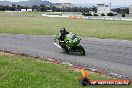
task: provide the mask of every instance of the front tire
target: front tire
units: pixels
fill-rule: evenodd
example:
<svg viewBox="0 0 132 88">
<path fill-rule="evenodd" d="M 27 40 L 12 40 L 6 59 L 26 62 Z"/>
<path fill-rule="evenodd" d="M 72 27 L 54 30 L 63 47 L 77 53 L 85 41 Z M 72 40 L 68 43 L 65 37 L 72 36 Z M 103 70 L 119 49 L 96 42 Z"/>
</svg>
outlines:
<svg viewBox="0 0 132 88">
<path fill-rule="evenodd" d="M 85 55 L 85 51 L 83 47 L 80 45 L 79 48 L 79 52 L 81 55 Z"/>
</svg>

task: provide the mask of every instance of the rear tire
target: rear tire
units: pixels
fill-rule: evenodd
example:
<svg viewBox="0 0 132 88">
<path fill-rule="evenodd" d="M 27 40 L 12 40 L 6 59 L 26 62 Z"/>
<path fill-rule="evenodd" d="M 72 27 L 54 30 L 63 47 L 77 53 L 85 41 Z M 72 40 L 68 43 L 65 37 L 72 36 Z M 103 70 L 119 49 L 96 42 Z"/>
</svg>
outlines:
<svg viewBox="0 0 132 88">
<path fill-rule="evenodd" d="M 80 45 L 79 48 L 79 52 L 81 55 L 85 55 L 85 51 L 83 47 Z"/>
<path fill-rule="evenodd" d="M 67 48 L 65 43 L 60 42 L 59 45 L 63 48 L 63 52 L 64 50 L 67 54 L 69 52 L 68 48 Z"/>
<path fill-rule="evenodd" d="M 68 49 L 64 49 L 65 52 L 68 53 L 69 53 L 69 50 Z"/>
</svg>

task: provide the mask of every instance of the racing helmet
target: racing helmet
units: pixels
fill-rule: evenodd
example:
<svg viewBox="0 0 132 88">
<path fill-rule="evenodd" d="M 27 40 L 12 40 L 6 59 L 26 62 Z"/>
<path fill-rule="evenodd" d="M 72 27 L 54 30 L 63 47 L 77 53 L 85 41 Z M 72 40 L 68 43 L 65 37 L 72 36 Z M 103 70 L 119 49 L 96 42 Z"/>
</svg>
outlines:
<svg viewBox="0 0 132 88">
<path fill-rule="evenodd" d="M 66 30 L 67 29 L 64 28 L 60 29 L 60 33 L 63 34 L 67 33 L 66 32 Z"/>
</svg>

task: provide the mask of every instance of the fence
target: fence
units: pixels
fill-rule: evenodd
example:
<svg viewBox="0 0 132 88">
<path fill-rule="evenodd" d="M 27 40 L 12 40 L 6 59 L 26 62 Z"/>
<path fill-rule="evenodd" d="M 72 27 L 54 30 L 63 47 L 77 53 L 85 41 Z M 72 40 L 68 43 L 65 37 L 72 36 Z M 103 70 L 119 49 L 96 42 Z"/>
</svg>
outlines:
<svg viewBox="0 0 132 88">
<path fill-rule="evenodd" d="M 89 19 L 98 20 L 115 20 L 124 21 L 122 20 L 127 21 L 132 21 L 132 17 L 106 17 L 108 16 L 103 17 L 97 16 L 98 17 L 90 16 L 86 16 L 83 18 L 87 19 L 91 20 Z"/>
</svg>

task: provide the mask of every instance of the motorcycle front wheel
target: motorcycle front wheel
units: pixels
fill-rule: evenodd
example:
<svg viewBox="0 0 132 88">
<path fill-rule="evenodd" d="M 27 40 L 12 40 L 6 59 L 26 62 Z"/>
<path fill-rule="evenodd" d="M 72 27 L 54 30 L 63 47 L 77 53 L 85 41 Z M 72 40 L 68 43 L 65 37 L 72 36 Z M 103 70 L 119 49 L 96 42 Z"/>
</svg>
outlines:
<svg viewBox="0 0 132 88">
<path fill-rule="evenodd" d="M 83 47 L 80 45 L 79 48 L 79 52 L 81 55 L 85 55 L 85 51 Z"/>
</svg>

